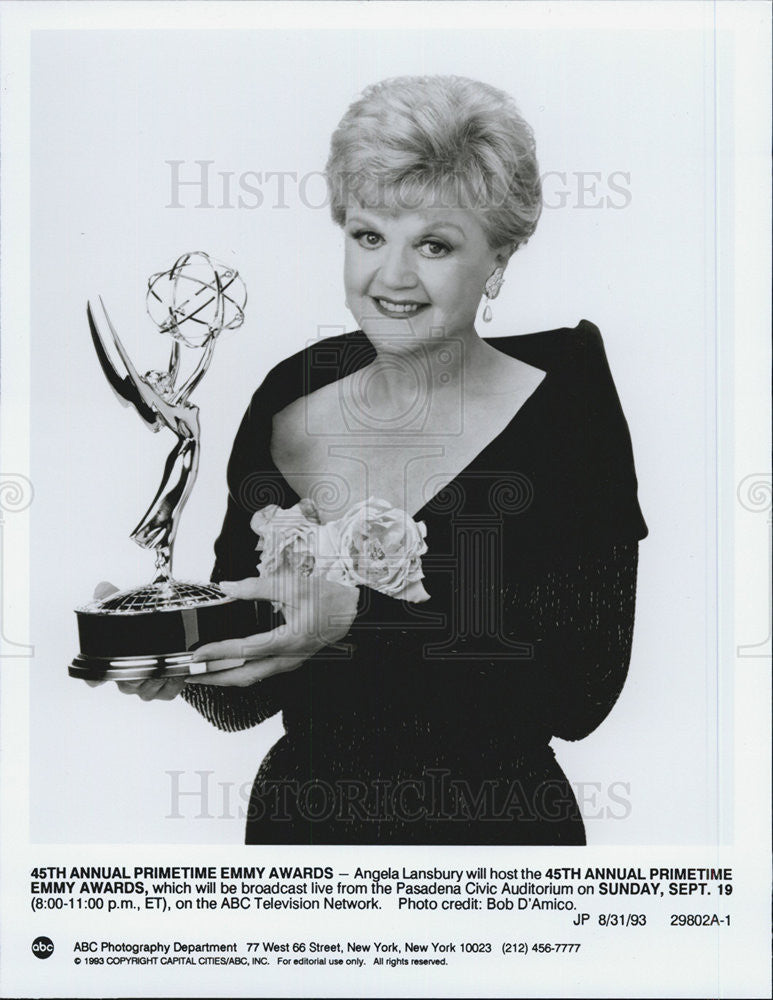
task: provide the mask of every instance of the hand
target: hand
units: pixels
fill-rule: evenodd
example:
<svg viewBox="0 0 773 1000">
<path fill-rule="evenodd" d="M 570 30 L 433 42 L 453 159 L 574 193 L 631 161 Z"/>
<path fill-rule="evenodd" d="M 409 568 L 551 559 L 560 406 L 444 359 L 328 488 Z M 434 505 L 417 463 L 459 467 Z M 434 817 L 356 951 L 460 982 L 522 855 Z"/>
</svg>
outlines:
<svg viewBox="0 0 773 1000">
<path fill-rule="evenodd" d="M 123 694 L 137 694 L 143 701 L 160 700 L 173 700 L 185 687 L 186 677 L 175 676 L 167 678 L 151 678 L 143 680 L 125 681 L 117 681 L 116 686 Z M 104 680 L 85 680 L 86 684 L 91 687 L 96 687 L 108 682 Z"/>
<path fill-rule="evenodd" d="M 143 680 L 117 682 L 118 690 L 125 694 L 137 694 L 143 701 L 158 700 L 173 700 L 185 687 L 185 677 L 171 677 L 169 678 L 151 678 Z M 98 584 L 94 592 L 94 599 L 99 600 L 103 599 L 120 590 L 110 582 L 105 581 Z M 91 687 L 98 687 L 108 682 L 104 680 L 85 680 L 86 684 Z"/>
<path fill-rule="evenodd" d="M 356 616 L 359 592 L 357 588 L 328 581 L 321 575 L 304 576 L 290 572 L 265 578 L 250 578 L 236 582 L 222 582 L 218 585 L 230 596 L 243 599 L 267 599 L 280 606 L 286 623 L 270 631 L 243 638 L 205 644 L 194 653 L 194 662 L 208 662 L 208 673 L 187 678 L 187 684 L 208 684 L 220 686 L 247 686 L 272 675 L 293 670 L 324 646 L 337 642 L 348 632 Z"/>
</svg>

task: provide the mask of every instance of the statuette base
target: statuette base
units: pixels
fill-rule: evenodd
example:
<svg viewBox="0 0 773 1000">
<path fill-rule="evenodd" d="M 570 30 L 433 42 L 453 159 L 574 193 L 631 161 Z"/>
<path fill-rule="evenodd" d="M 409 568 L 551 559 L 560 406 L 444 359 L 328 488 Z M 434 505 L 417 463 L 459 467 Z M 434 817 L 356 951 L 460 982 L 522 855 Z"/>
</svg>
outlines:
<svg viewBox="0 0 773 1000">
<path fill-rule="evenodd" d="M 102 600 L 96 600 L 77 610 L 80 651 L 68 668 L 70 676 L 94 680 L 138 680 L 202 673 L 202 664 L 192 662 L 193 651 L 205 643 L 243 637 L 270 630 L 276 623 L 269 602 L 235 600 L 226 596 L 216 585 L 187 583 L 172 580 L 114 594 Z"/>
</svg>

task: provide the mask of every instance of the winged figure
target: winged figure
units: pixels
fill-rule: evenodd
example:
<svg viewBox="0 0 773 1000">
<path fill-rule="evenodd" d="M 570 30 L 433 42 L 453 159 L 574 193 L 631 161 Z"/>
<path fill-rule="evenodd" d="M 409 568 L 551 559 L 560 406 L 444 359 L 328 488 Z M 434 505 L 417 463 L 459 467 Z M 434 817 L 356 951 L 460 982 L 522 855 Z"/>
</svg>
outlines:
<svg viewBox="0 0 773 1000">
<path fill-rule="evenodd" d="M 164 583 L 172 577 L 172 551 L 181 512 L 192 490 L 198 469 L 200 440 L 199 407 L 189 402 L 189 397 L 209 367 L 217 336 L 211 335 L 202 343 L 202 356 L 196 368 L 180 388 L 176 387 L 180 366 L 180 349 L 178 340 L 173 340 L 167 371 L 150 371 L 143 376 L 139 374 L 120 339 L 101 298 L 99 303 L 106 327 L 127 374 L 120 374 L 110 356 L 91 304 L 87 304 L 87 318 L 96 353 L 106 378 L 123 405 L 132 405 L 148 427 L 155 433 L 165 426 L 176 436 L 177 442 L 167 457 L 160 486 L 150 506 L 130 536 L 139 546 L 156 551 L 156 576 L 153 583 Z"/>
</svg>

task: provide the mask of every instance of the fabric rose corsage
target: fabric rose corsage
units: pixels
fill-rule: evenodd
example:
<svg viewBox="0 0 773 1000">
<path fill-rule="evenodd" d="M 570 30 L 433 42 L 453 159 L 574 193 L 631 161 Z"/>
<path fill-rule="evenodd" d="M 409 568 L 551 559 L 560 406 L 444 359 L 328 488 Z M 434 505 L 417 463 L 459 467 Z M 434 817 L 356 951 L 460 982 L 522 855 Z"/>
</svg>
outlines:
<svg viewBox="0 0 773 1000">
<path fill-rule="evenodd" d="M 368 586 L 389 596 L 412 602 L 426 601 L 429 596 L 421 582 L 424 575 L 421 566 L 421 556 L 427 552 L 425 523 L 415 521 L 404 511 L 393 507 L 386 501 L 371 497 L 350 509 L 343 517 L 332 523 L 333 530 L 337 533 L 338 558 L 326 575 L 328 579 L 344 584 Z"/>
<path fill-rule="evenodd" d="M 314 504 L 308 500 L 301 500 L 299 504 L 285 510 L 274 503 L 256 512 L 251 519 L 251 528 L 259 537 L 258 550 L 262 551 L 261 570 L 267 575 L 273 574 L 284 568 L 299 572 L 303 575 L 309 575 L 314 569 L 319 546 L 316 532 L 321 525 Z"/>
<path fill-rule="evenodd" d="M 259 537 L 258 548 L 261 552 L 260 575 L 268 575 L 287 570 L 308 576 L 314 573 L 325 575 L 328 580 L 351 586 L 364 585 L 394 598 L 416 603 L 428 600 L 429 596 L 422 583 L 421 556 L 427 552 L 425 523 L 415 521 L 405 512 L 380 499 L 371 497 L 353 506 L 342 518 L 322 525 L 313 501 L 305 499 L 287 510 L 272 504 L 255 513 L 251 520 L 251 528 Z"/>
</svg>

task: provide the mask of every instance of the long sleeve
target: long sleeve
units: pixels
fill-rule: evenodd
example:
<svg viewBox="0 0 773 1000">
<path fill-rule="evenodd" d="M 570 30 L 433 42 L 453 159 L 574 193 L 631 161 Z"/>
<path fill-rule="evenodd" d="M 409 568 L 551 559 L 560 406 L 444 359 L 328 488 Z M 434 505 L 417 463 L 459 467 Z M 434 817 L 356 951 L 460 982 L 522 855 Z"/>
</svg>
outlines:
<svg viewBox="0 0 773 1000">
<path fill-rule="evenodd" d="M 638 558 L 637 542 L 628 542 L 554 563 L 540 573 L 529 574 L 524 582 L 515 585 L 505 595 L 510 614 L 524 624 L 533 638 L 534 660 L 526 669 L 527 680 L 523 694 L 531 700 L 531 709 L 552 735 L 568 740 L 579 740 L 597 728 L 610 712 L 620 694 L 628 672 L 633 634 Z"/>
<path fill-rule="evenodd" d="M 583 320 L 575 330 L 563 331 L 548 343 L 556 356 L 549 358 L 540 337 L 516 341 L 522 358 L 550 370 L 545 389 L 528 411 L 501 463 L 518 470 L 533 487 L 533 501 L 513 519 L 505 556 L 508 617 L 534 645 L 534 671 L 523 673 L 529 699 L 545 732 L 567 740 L 579 740 L 594 730 L 610 712 L 625 682 L 631 653 L 638 561 L 638 542 L 649 533 L 638 502 L 638 486 L 630 433 L 610 370 L 601 334 L 595 325 Z"/>
<path fill-rule="evenodd" d="M 189 685 L 182 691 L 182 697 L 208 721 L 217 728 L 227 732 L 234 732 L 250 728 L 271 717 L 281 709 L 275 694 L 268 686 L 270 679 L 248 687 L 226 687 L 203 685 Z"/>
<path fill-rule="evenodd" d="M 270 432 L 273 415 L 292 398 L 293 389 L 304 385 L 305 355 L 301 353 L 283 361 L 270 371 L 254 394 L 237 431 L 228 465 L 228 495 L 226 512 L 221 531 L 215 543 L 215 561 L 211 577 L 213 582 L 242 579 L 256 575 L 258 563 L 257 538 L 250 525 L 252 514 L 271 503 L 284 508 L 293 506 L 299 499 L 274 464 L 270 452 Z M 225 687 L 206 685 L 189 685 L 181 696 L 208 721 L 223 731 L 239 731 L 256 725 L 282 710 L 291 696 L 294 680 L 292 674 L 278 674 L 246 687 Z M 282 623 L 282 615 L 274 615 L 270 622 L 271 628 Z M 364 606 L 361 594 L 360 609 Z"/>
<path fill-rule="evenodd" d="M 220 534 L 215 544 L 215 562 L 211 577 L 212 581 L 237 580 L 256 575 L 257 556 L 255 535 L 249 526 L 253 512 L 269 503 L 283 503 L 280 483 L 265 446 L 268 417 L 263 402 L 263 385 L 255 394 L 245 413 L 236 435 L 228 467 L 228 496 L 226 513 Z M 208 721 L 221 730 L 233 732 L 253 727 L 281 710 L 283 684 L 281 677 L 272 677 L 248 687 L 225 687 L 205 685 L 188 685 L 181 696 Z"/>
</svg>

